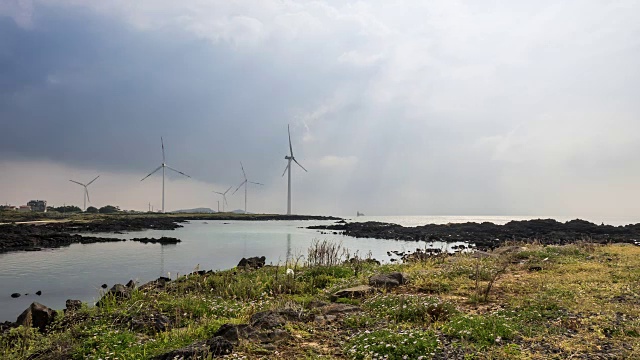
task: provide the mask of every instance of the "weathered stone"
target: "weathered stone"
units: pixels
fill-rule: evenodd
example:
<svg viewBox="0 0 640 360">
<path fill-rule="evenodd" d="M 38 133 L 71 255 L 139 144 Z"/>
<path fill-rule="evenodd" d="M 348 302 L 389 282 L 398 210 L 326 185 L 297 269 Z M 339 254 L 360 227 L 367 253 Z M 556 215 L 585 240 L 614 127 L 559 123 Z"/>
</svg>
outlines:
<svg viewBox="0 0 640 360">
<path fill-rule="evenodd" d="M 135 317 L 131 319 L 130 324 L 130 328 L 135 331 L 142 332 L 151 333 L 155 333 L 167 331 L 171 325 L 171 320 L 166 316 L 160 313 L 156 313 L 154 314 L 147 314 Z"/>
<path fill-rule="evenodd" d="M 114 298 L 116 301 L 124 299 L 127 299 L 131 297 L 130 289 L 121 284 L 115 284 L 96 304 L 97 308 L 98 307 L 104 306 L 105 299 Z"/>
<path fill-rule="evenodd" d="M 258 269 L 264 266 L 266 261 L 266 256 L 262 256 L 260 257 L 242 258 L 238 264 L 237 267 L 242 267 L 249 268 Z"/>
<path fill-rule="evenodd" d="M 407 277 L 402 273 L 398 272 L 394 272 L 389 274 L 379 274 L 369 277 L 369 286 L 379 287 L 392 288 L 407 283 Z"/>
<path fill-rule="evenodd" d="M 134 289 L 136 286 L 136 284 L 134 280 L 130 280 L 125 286 L 127 287 L 125 288 Z"/>
<path fill-rule="evenodd" d="M 340 290 L 335 293 L 331 296 L 331 301 L 335 301 L 339 298 L 361 298 L 374 292 L 376 290 L 372 287 L 367 285 L 362 285 L 354 287 Z"/>
<path fill-rule="evenodd" d="M 158 289 L 164 289 L 167 283 L 171 282 L 171 279 L 166 277 L 159 277 L 158 279 L 148 282 L 140 286 L 139 289 L 145 291 L 145 290 Z"/>
<path fill-rule="evenodd" d="M 82 303 L 81 300 L 77 300 L 67 299 L 65 305 L 66 305 L 65 312 L 70 311 L 74 311 L 78 310 L 82 307 Z"/>
<path fill-rule="evenodd" d="M 37 328 L 41 331 L 44 332 L 47 326 L 55 320 L 57 313 L 53 310 L 37 302 L 33 302 L 17 319 L 16 323 L 28 327 L 32 327 Z"/>
<path fill-rule="evenodd" d="M 253 314 L 250 319 L 250 323 L 252 327 L 265 330 L 281 327 L 285 325 L 286 321 L 284 317 L 277 312 L 273 311 L 264 311 Z"/>
<path fill-rule="evenodd" d="M 227 340 L 233 344 L 237 344 L 239 341 L 239 339 L 246 339 L 250 333 L 255 332 L 255 329 L 251 328 L 248 324 L 224 324 L 215 332 L 214 336 L 222 337 Z"/>
<path fill-rule="evenodd" d="M 212 357 L 231 354 L 233 350 L 233 345 L 224 338 L 218 336 L 211 339 L 194 343 L 186 347 L 168 352 L 152 358 L 154 360 L 171 360 L 178 359 L 182 360 L 193 359 L 207 359 L 208 357 Z"/>
</svg>

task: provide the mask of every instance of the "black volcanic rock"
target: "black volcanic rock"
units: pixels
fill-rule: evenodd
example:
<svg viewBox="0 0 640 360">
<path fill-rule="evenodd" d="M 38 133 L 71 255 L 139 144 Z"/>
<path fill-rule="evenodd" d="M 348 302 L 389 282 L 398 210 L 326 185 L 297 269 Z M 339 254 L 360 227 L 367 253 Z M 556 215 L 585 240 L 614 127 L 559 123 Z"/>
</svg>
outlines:
<svg viewBox="0 0 640 360">
<path fill-rule="evenodd" d="M 404 227 L 400 225 L 376 222 L 359 222 L 308 227 L 311 229 L 343 231 L 345 235 L 360 238 L 371 238 L 413 241 L 467 242 L 475 245 L 476 249 L 487 250 L 496 248 L 508 241 L 538 241 L 543 244 L 550 245 L 561 245 L 585 239 L 597 243 L 621 242 L 626 243 L 633 243 L 640 238 L 640 224 L 622 226 L 598 225 L 582 220 L 574 220 L 562 223 L 552 219 L 536 219 L 538 220 L 511 221 L 502 226 L 487 222 L 479 223 L 469 222 L 465 223 L 435 224 L 430 224 L 414 227 Z"/>
<path fill-rule="evenodd" d="M 44 332 L 47 326 L 52 323 L 55 319 L 57 314 L 56 311 L 49 308 L 39 303 L 34 302 L 18 317 L 16 323 L 20 325 L 29 326 L 37 328 L 42 332 Z"/>
</svg>

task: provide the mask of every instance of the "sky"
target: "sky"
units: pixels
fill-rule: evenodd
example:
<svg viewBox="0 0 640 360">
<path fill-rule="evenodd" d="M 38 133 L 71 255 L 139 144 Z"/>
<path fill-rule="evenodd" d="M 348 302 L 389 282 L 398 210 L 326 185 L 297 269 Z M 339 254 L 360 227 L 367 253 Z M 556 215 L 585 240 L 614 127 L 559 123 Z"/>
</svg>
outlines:
<svg viewBox="0 0 640 360">
<path fill-rule="evenodd" d="M 229 209 L 244 208 L 244 189 L 230 195 L 242 181 L 241 161 L 250 181 L 263 183 L 248 188 L 248 212 L 286 213 L 287 178 L 282 176 L 288 152 L 287 124 L 290 128 L 295 158 L 309 171 L 292 167 L 293 213 L 305 214 L 348 215 L 360 211 L 370 215 L 547 215 L 589 217 L 640 217 L 640 2 L 629 0 L 603 2 L 594 0 L 517 2 L 484 0 L 385 1 L 201 0 L 1 0 L 0 13 L 0 203 L 23 204 L 32 199 L 46 199 L 50 205 L 82 204 L 83 188 L 67 180 L 86 182 L 101 175 L 89 188 L 91 204 L 98 207 L 110 204 L 133 210 L 160 209 L 162 178 L 158 173 L 139 181 L 162 163 L 160 137 L 164 137 L 167 165 L 191 175 L 191 179 L 169 172 L 166 178 L 166 210 L 203 207 L 217 208 L 218 192 L 233 187 L 228 195 Z"/>
</svg>

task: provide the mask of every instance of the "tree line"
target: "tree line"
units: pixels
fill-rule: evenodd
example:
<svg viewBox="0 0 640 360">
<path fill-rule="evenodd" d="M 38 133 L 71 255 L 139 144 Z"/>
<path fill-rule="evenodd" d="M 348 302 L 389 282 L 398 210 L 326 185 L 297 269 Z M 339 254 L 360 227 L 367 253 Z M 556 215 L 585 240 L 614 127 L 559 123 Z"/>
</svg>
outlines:
<svg viewBox="0 0 640 360">
<path fill-rule="evenodd" d="M 98 213 L 105 214 L 116 213 L 121 211 L 119 207 L 110 205 L 107 205 L 99 208 L 92 206 L 88 207 L 85 212 L 88 213 Z M 58 207 L 50 206 L 47 207 L 47 211 L 53 211 L 63 213 L 80 213 L 84 211 L 77 206 L 69 205 L 67 206 L 62 206 Z"/>
</svg>

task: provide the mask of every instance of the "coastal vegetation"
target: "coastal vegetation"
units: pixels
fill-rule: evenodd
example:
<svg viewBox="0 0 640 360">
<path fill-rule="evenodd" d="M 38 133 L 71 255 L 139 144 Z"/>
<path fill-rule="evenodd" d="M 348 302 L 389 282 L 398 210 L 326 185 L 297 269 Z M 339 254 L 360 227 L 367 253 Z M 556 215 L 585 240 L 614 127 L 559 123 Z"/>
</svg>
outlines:
<svg viewBox="0 0 640 360">
<path fill-rule="evenodd" d="M 286 264 L 262 266 L 259 258 L 245 260 L 238 268 L 216 272 L 197 269 L 190 275 L 174 274 L 150 283 L 116 287 L 102 296 L 99 306 L 70 306 L 42 331 L 25 326 L 7 328 L 0 337 L 0 359 L 168 359 L 174 356 L 191 356 L 257 359 L 619 359 L 640 358 L 640 247 L 630 244 L 593 244 L 585 240 L 567 245 L 543 245 L 535 243 L 511 243 L 489 252 L 438 254 L 396 264 L 379 264 L 371 258 L 350 254 L 338 244 L 316 241 L 305 255 Z"/>
</svg>

